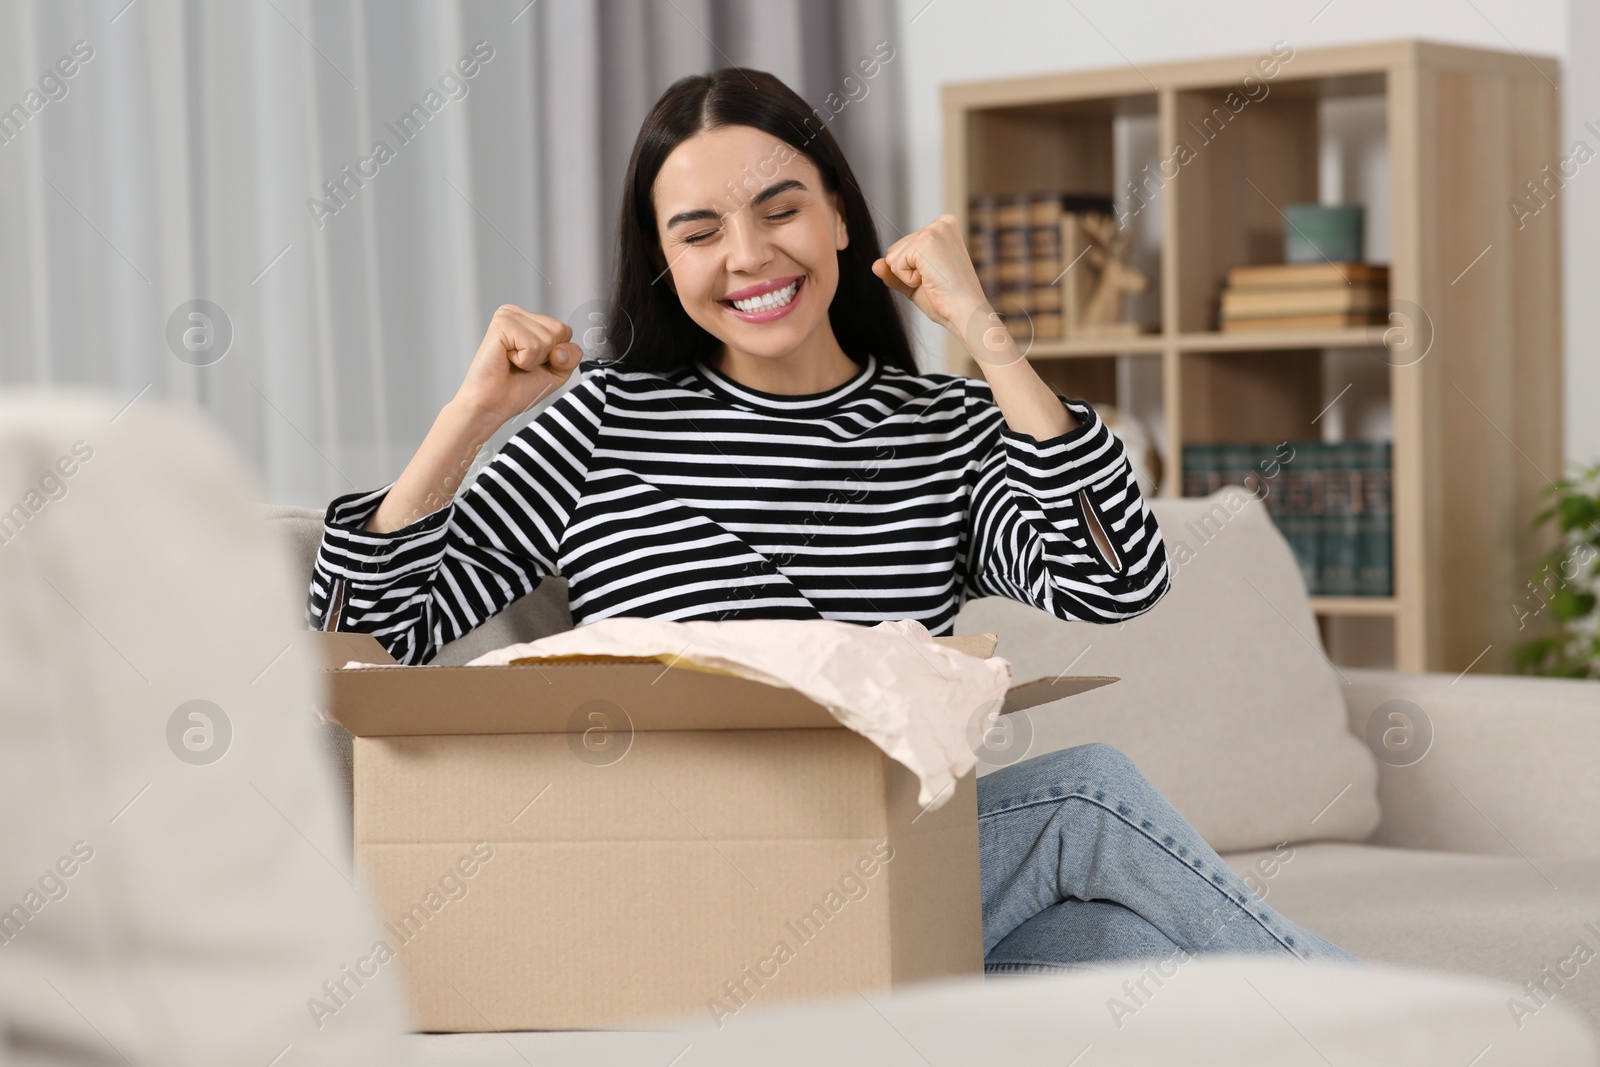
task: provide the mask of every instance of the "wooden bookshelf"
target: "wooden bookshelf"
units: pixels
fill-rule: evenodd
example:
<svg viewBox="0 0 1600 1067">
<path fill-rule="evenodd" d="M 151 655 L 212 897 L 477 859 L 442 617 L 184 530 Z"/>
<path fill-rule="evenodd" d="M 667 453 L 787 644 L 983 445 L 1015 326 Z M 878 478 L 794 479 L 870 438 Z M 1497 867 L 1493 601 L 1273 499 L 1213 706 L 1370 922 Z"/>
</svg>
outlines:
<svg viewBox="0 0 1600 1067">
<path fill-rule="evenodd" d="M 1038 341 L 1027 353 L 1045 378 L 1064 392 L 1095 402 L 1118 402 L 1119 365 L 1159 383 L 1165 496 L 1181 493 L 1184 443 L 1307 440 L 1321 435 L 1315 420 L 1335 398 L 1322 371 L 1354 350 L 1383 362 L 1394 488 L 1393 597 L 1313 597 L 1322 626 L 1378 627 L 1390 663 L 1406 670 L 1507 672 L 1519 634 L 1514 608 L 1549 539 L 1530 528 L 1540 490 L 1563 471 L 1559 232 L 1561 193 L 1521 225 L 1511 203 L 1560 161 L 1557 60 L 1410 40 L 1296 51 L 1270 78 L 1255 70 L 1257 55 L 948 85 L 943 89 L 945 202 L 966 228 L 969 196 L 1052 189 L 1129 198 L 1116 181 L 1128 120 L 1154 130 L 1159 181 L 1137 168 L 1156 211 L 1142 210 L 1129 220 L 1160 253 L 1151 296 L 1140 305 L 1149 333 L 1115 340 Z M 1216 329 L 1216 302 L 1228 267 L 1281 258 L 1284 203 L 1319 200 L 1325 113 L 1351 100 L 1369 105 L 1382 117 L 1391 307 L 1406 314 L 1395 321 L 1432 336 L 1421 359 L 1413 335 L 1386 327 L 1223 334 Z M 950 369 L 978 373 L 965 352 L 951 343 Z M 1253 70 L 1248 104 L 1234 111 L 1236 105 Z M 1170 164 L 1180 142 L 1192 148 L 1186 159 Z"/>
<path fill-rule="evenodd" d="M 1313 609 L 1317 614 L 1325 616 L 1351 615 L 1356 616 L 1394 616 L 1397 611 L 1397 600 L 1393 597 L 1361 596 L 1315 596 L 1311 598 Z"/>
</svg>

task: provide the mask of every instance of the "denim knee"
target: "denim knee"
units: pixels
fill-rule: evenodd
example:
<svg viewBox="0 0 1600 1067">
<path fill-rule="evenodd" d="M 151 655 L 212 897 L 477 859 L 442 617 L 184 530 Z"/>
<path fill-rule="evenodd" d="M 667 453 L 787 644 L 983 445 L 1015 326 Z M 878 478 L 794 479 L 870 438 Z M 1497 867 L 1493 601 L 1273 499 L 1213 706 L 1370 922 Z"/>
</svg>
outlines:
<svg viewBox="0 0 1600 1067">
<path fill-rule="evenodd" d="M 1147 780 L 1129 757 L 1113 745 L 1095 742 L 1040 754 L 980 778 L 978 782 L 980 815 L 989 808 L 1023 799 L 1044 796 L 1060 797 L 1086 789 L 1089 796 L 1102 796 L 1109 790 L 1124 796 L 1138 787 L 1150 788 Z"/>
<path fill-rule="evenodd" d="M 1090 742 L 1070 750 L 1078 753 L 1078 762 L 1090 773 L 1098 777 L 1112 777 L 1143 776 L 1131 758 L 1118 748 L 1107 743 L 1099 742 Z"/>
<path fill-rule="evenodd" d="M 1100 742 L 1091 742 L 1035 757 L 1039 762 L 1038 770 L 1049 768 L 1058 781 L 1074 784 L 1083 783 L 1103 784 L 1107 782 L 1134 779 L 1143 781 L 1144 777 L 1131 758 L 1115 746 Z"/>
</svg>

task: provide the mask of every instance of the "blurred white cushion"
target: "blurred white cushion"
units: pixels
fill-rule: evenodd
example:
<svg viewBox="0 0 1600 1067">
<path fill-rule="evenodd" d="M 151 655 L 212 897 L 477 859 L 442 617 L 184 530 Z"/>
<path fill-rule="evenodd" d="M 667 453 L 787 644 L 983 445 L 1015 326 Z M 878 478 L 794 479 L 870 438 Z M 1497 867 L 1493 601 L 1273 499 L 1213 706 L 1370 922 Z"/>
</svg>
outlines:
<svg viewBox="0 0 1600 1067">
<path fill-rule="evenodd" d="M 401 1035 L 406 1023 L 394 962 L 352 979 L 383 934 L 369 896 L 349 869 L 332 768 L 314 730 L 312 666 L 295 634 L 302 624 L 286 553 L 252 508 L 253 481 L 221 436 L 190 415 L 144 399 L 112 422 L 120 404 L 82 396 L 0 393 L 0 508 L 22 507 L 0 548 L 0 811 L 0 908 L 25 907 L 0 949 L 0 1058 L 9 1064 L 393 1064 L 409 1062 Z M 215 705 L 203 721 L 175 712 L 196 699 Z M 68 865 L 72 876 L 44 882 Z"/>
<path fill-rule="evenodd" d="M 1267 957 L 1200 957 L 1186 962 L 1096 968 L 1065 976 L 973 979 L 927 985 L 898 994 L 864 993 L 813 1004 L 766 1009 L 754 1004 L 719 1031 L 702 1022 L 691 1029 L 650 1033 L 437 1035 L 413 1038 L 425 1063 L 442 1067 L 559 1067 L 688 1066 L 702 1067 L 925 1066 L 929 1064 L 995 1064 L 1007 1067 L 1142 1067 L 1177 1063 L 1190 1067 L 1288 1067 L 1292 1065 L 1383 1067 L 1591 1066 L 1598 1055 L 1594 1037 L 1568 1009 L 1553 1004 L 1520 1029 L 1504 1007 L 1511 988 L 1486 981 L 1397 969 L 1318 965 Z"/>
</svg>

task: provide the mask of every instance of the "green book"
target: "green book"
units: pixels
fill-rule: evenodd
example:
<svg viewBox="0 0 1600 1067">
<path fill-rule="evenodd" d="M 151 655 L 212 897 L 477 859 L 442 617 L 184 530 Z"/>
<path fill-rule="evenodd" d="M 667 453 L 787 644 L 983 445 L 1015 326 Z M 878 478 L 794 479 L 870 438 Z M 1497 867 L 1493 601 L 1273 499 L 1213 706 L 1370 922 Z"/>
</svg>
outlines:
<svg viewBox="0 0 1600 1067">
<path fill-rule="evenodd" d="M 1218 451 L 1222 446 L 1206 443 L 1184 445 L 1182 449 L 1183 475 L 1182 485 L 1184 497 L 1200 497 L 1208 495 L 1220 486 L 1220 472 L 1218 464 Z"/>
<path fill-rule="evenodd" d="M 1360 520 L 1358 526 L 1356 591 L 1357 595 L 1390 596 L 1393 592 L 1391 444 L 1387 442 L 1363 442 L 1360 470 Z"/>
<path fill-rule="evenodd" d="M 1320 442 L 1293 442 L 1294 457 L 1283 465 L 1279 478 L 1283 501 L 1279 524 L 1293 554 L 1309 595 L 1317 592 L 1319 549 L 1316 507 L 1320 507 L 1319 474 L 1316 470 Z"/>
<path fill-rule="evenodd" d="M 1282 511 L 1282 476 L 1280 456 L 1278 445 L 1269 443 L 1253 446 L 1253 461 L 1250 477 L 1246 483 L 1252 494 L 1261 500 L 1275 524 L 1282 525 L 1279 521 Z"/>
<path fill-rule="evenodd" d="M 1251 469 L 1252 459 L 1252 445 L 1245 443 L 1234 442 L 1226 445 L 1223 460 L 1223 484 L 1233 486 L 1243 486 Z"/>
<path fill-rule="evenodd" d="M 1355 462 L 1360 442 L 1324 445 L 1323 504 L 1319 534 L 1319 596 L 1350 596 L 1356 593 L 1358 534 L 1357 487 L 1360 481 Z"/>
<path fill-rule="evenodd" d="M 1199 491 L 1201 484 L 1199 469 L 1200 465 L 1200 445 L 1184 444 L 1181 449 L 1181 490 L 1183 498 L 1194 497 L 1202 495 Z"/>
</svg>

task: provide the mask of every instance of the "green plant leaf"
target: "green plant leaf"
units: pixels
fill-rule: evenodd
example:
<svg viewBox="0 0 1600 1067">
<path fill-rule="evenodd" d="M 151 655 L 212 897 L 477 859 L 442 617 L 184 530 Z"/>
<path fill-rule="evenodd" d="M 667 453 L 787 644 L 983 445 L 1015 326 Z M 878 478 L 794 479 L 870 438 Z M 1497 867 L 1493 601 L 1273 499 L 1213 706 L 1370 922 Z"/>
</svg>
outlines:
<svg viewBox="0 0 1600 1067">
<path fill-rule="evenodd" d="M 1563 497 L 1559 503 L 1560 527 L 1563 532 L 1568 532 L 1578 527 L 1589 525 L 1596 518 L 1596 505 L 1594 500 L 1581 495 L 1574 494 Z"/>
<path fill-rule="evenodd" d="M 1535 530 L 1553 521 L 1561 535 L 1559 543 L 1546 555 L 1521 596 L 1528 603 L 1515 605 L 1537 615 L 1550 608 L 1549 619 L 1559 625 L 1555 633 L 1530 640 L 1514 649 L 1513 662 L 1517 673 L 1569 678 L 1600 679 L 1600 634 L 1586 624 L 1600 608 L 1600 556 L 1585 561 L 1583 554 L 1589 545 L 1600 550 L 1600 461 L 1558 479 L 1538 493 L 1550 505 L 1537 512 L 1530 524 Z M 1536 610 L 1531 608 L 1534 598 L 1539 602 Z"/>
<path fill-rule="evenodd" d="M 1513 654 L 1516 671 L 1520 674 L 1545 674 L 1550 672 L 1545 667 L 1553 653 L 1559 652 L 1563 642 L 1559 637 L 1547 636 L 1533 639 L 1516 647 Z"/>
<path fill-rule="evenodd" d="M 1552 611 L 1556 618 L 1564 622 L 1568 622 L 1584 617 L 1594 610 L 1596 603 L 1595 594 L 1573 590 L 1570 586 L 1563 585 L 1552 597 L 1550 603 Z"/>
</svg>

